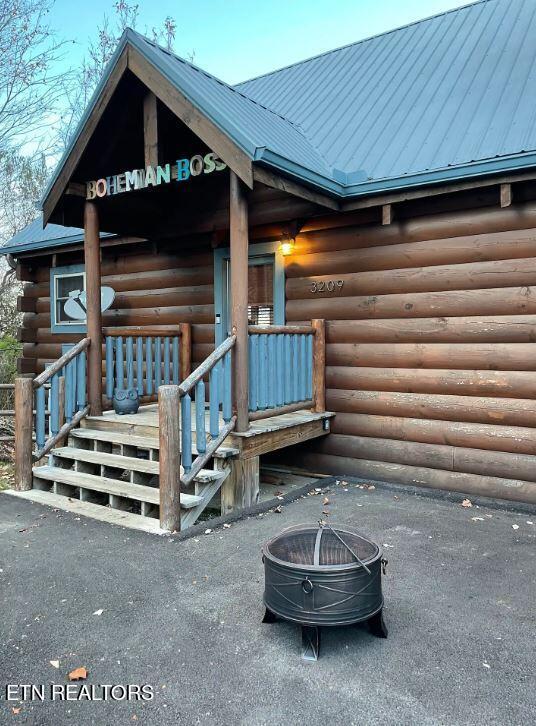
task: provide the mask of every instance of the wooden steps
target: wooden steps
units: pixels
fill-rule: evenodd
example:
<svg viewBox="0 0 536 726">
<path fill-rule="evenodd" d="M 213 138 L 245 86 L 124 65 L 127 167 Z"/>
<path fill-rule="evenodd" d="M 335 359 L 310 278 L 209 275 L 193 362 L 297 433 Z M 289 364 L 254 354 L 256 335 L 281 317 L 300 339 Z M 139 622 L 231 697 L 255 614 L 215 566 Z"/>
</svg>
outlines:
<svg viewBox="0 0 536 726">
<path fill-rule="evenodd" d="M 99 519 L 160 533 L 159 448 L 158 429 L 134 433 L 130 422 L 115 421 L 113 427 L 105 418 L 93 419 L 99 424 L 105 423 L 104 428 L 85 425 L 70 432 L 67 445 L 52 450 L 47 465 L 33 467 L 34 500 L 56 506 L 74 511 L 72 502 L 78 502 L 88 517 L 99 513 Z M 230 472 L 225 460 L 239 452 L 234 447 L 222 447 L 219 466 L 212 468 L 204 468 L 197 474 L 190 488 L 183 487 L 180 495 L 181 529 L 193 525 L 218 491 Z M 106 511 L 121 512 L 119 518 L 105 516 Z M 145 528 L 140 520 L 148 522 Z"/>
<path fill-rule="evenodd" d="M 34 487 L 42 489 L 42 481 L 49 482 L 53 484 L 63 484 L 75 489 L 80 489 L 87 493 L 94 492 L 99 492 L 126 499 L 158 505 L 159 501 L 159 490 L 155 487 L 141 485 L 101 476 L 97 476 L 52 466 L 34 467 Z M 181 508 L 190 509 L 201 503 L 203 497 L 194 495 L 181 493 Z M 84 496 L 80 491 L 80 499 L 84 502 Z"/>
<path fill-rule="evenodd" d="M 106 523 L 159 535 L 168 534 L 160 526 L 158 519 L 153 518 L 76 499 L 33 488 L 27 491 L 6 490 L 1 494 L 6 494 L 61 510 L 95 519 Z"/>
</svg>

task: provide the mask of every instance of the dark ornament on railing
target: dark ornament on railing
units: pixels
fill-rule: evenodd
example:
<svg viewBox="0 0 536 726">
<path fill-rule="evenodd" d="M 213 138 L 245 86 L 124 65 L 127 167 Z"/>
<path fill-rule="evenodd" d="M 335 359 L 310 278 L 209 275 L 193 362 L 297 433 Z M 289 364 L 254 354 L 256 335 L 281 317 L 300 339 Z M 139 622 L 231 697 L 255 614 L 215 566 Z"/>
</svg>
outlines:
<svg viewBox="0 0 536 726">
<path fill-rule="evenodd" d="M 127 389 L 115 389 L 113 400 L 113 406 L 114 410 L 118 415 L 131 414 L 137 413 L 139 406 L 139 395 L 136 388 L 129 388 Z"/>
</svg>

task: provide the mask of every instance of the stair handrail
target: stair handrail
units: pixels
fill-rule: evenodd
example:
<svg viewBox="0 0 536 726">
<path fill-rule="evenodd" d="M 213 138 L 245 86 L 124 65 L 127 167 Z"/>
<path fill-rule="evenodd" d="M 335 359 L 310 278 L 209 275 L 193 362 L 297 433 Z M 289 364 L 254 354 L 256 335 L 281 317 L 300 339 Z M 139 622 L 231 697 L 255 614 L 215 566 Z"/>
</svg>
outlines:
<svg viewBox="0 0 536 726">
<path fill-rule="evenodd" d="M 72 360 L 80 353 L 88 348 L 91 342 L 89 336 L 80 341 L 53 363 L 46 368 L 42 373 L 33 379 L 33 387 L 36 389 L 42 386 L 49 381 L 51 377 L 59 372 Z"/>
<path fill-rule="evenodd" d="M 180 504 L 181 485 L 189 485 L 235 427 L 236 417 L 232 411 L 231 384 L 231 351 L 236 342 L 236 336 L 232 335 L 225 340 L 179 385 L 160 386 L 158 397 L 160 454 L 159 459 L 160 522 L 163 530 L 178 531 L 181 527 Z M 192 434 L 191 395 L 194 388 L 196 406 L 195 425 L 197 456 L 192 458 Z M 204 379 L 208 374 L 210 396 L 209 407 L 209 438 L 207 442 L 205 412 L 205 384 Z M 222 409 L 224 424 L 220 429 L 220 404 Z M 224 387 L 220 390 L 222 379 Z"/>
<path fill-rule="evenodd" d="M 236 335 L 231 335 L 216 348 L 178 387 L 181 401 L 181 455 L 183 470 L 181 480 L 184 485 L 189 485 L 235 427 L 237 417 L 232 415 L 231 386 L 231 364 L 230 353 L 236 342 Z M 195 388 L 196 406 L 196 436 L 197 456 L 192 461 L 191 412 L 191 400 L 190 393 Z M 207 442 L 205 427 L 205 391 L 204 378 L 209 375 L 210 398 L 209 405 L 209 425 L 210 441 Z M 219 412 L 221 402 L 224 425 L 220 430 L 219 421 Z M 221 361 L 223 365 L 223 375 L 220 374 Z M 219 387 L 223 377 L 223 392 Z"/>
<path fill-rule="evenodd" d="M 89 414 L 90 408 L 87 402 L 87 358 L 86 351 L 91 343 L 90 337 L 85 337 L 58 359 L 46 367 L 44 371 L 34 378 L 18 377 L 15 381 L 15 487 L 18 491 L 31 489 L 33 485 L 32 465 L 43 458 L 79 424 L 81 420 Z M 47 438 L 47 415 L 49 436 Z M 34 400 L 35 402 L 35 423 L 34 420 Z"/>
<path fill-rule="evenodd" d="M 211 371 L 214 367 L 236 343 L 236 335 L 231 335 L 224 341 L 179 385 L 179 392 L 181 397 L 189 393 L 195 385 Z"/>
</svg>

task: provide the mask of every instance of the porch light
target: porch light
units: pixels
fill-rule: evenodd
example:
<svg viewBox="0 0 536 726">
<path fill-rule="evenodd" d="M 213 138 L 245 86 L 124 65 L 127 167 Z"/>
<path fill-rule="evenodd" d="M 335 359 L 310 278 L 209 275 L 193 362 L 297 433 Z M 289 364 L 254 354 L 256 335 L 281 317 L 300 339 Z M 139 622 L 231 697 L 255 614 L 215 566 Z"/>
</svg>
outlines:
<svg viewBox="0 0 536 726">
<path fill-rule="evenodd" d="M 294 239 L 288 239 L 283 241 L 282 241 L 280 245 L 280 250 L 282 255 L 285 256 L 292 254 L 294 250 L 295 242 L 294 244 Z"/>
</svg>

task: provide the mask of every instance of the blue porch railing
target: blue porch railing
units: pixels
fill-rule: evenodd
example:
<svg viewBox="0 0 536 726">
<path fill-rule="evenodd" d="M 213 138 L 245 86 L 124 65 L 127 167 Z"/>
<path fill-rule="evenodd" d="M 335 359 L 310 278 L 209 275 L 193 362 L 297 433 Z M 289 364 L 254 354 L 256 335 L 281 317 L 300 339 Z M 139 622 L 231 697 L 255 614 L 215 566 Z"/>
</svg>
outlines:
<svg viewBox="0 0 536 726">
<path fill-rule="evenodd" d="M 35 404 L 35 434 L 36 450 L 33 460 L 39 460 L 44 456 L 62 439 L 88 414 L 86 380 L 87 382 L 87 370 L 86 351 L 90 343 L 90 338 L 85 338 L 73 347 L 59 359 L 47 367 L 44 372 L 33 380 Z M 47 433 L 47 418 L 48 420 L 48 436 Z"/>
<path fill-rule="evenodd" d="M 313 379 L 313 353 L 315 338 L 315 328 L 311 326 L 275 326 L 259 327 L 249 326 L 249 410 L 251 419 L 260 418 L 271 414 L 276 415 L 277 409 L 294 408 L 305 408 L 313 405 L 314 394 Z"/>
<path fill-rule="evenodd" d="M 189 484 L 235 426 L 236 419 L 232 411 L 232 387 L 231 383 L 232 371 L 232 350 L 237 336 L 231 336 L 224 341 L 207 359 L 180 384 L 179 389 L 181 405 L 181 462 L 184 469 L 182 483 Z M 192 426 L 192 393 L 195 401 L 195 418 Z M 204 380 L 208 377 L 208 422 L 206 409 L 207 387 Z M 194 448 L 197 452 L 194 460 Z"/>
<path fill-rule="evenodd" d="M 135 327 L 113 328 L 104 328 L 105 346 L 105 364 L 106 396 L 111 401 L 116 389 L 135 388 L 140 398 L 156 399 L 160 385 L 177 384 L 190 373 L 191 346 L 190 324 L 181 324 L 176 326 L 157 326 L 150 328 Z"/>
</svg>

